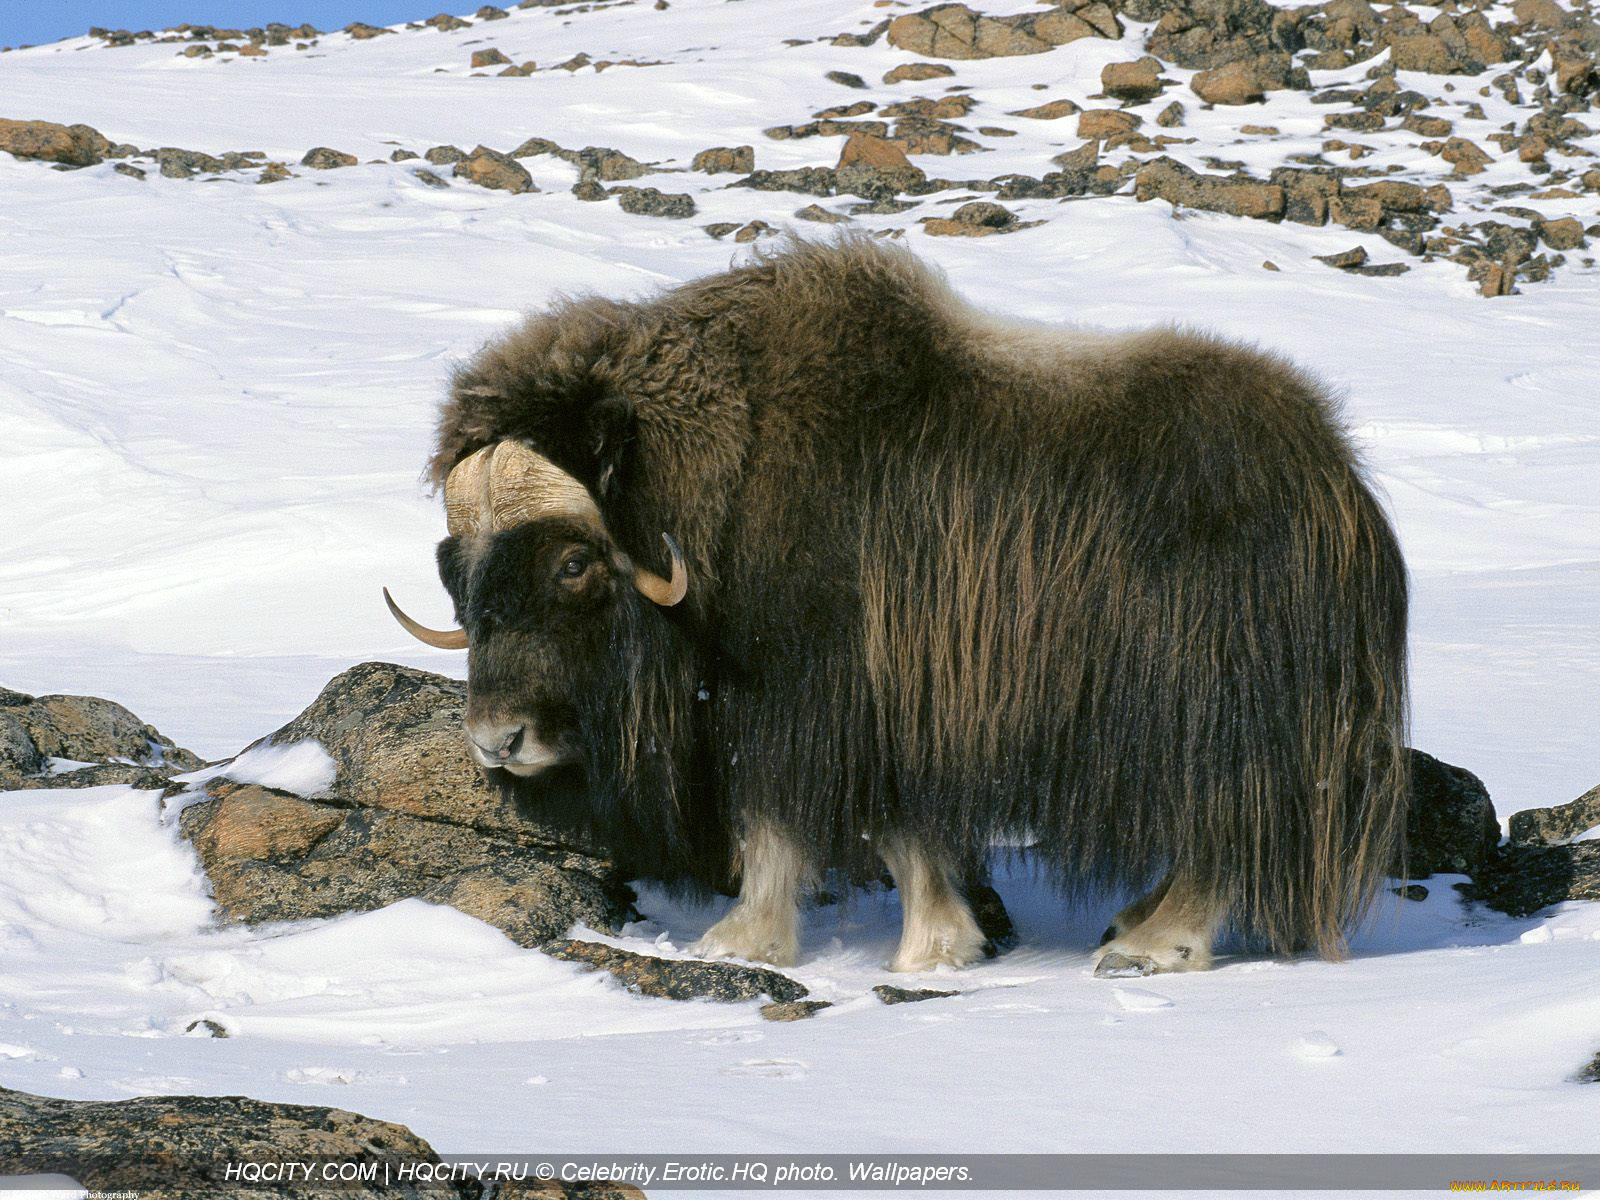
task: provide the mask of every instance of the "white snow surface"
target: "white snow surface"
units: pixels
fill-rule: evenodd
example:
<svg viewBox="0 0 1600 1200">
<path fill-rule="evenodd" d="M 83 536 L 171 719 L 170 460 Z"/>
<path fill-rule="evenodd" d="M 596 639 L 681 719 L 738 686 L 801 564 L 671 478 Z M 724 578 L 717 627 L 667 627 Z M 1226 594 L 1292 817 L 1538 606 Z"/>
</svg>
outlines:
<svg viewBox="0 0 1600 1200">
<path fill-rule="evenodd" d="M 300 711 L 335 671 L 374 657 L 459 673 L 460 659 L 421 648 L 392 624 L 377 597 L 384 583 L 425 623 L 448 620 L 430 554 L 444 520 L 419 478 L 448 369 L 520 313 L 569 291 L 638 296 L 727 266 L 752 250 L 707 237 L 703 224 L 759 217 L 781 226 L 812 197 L 721 188 L 733 178 L 680 173 L 703 147 L 754 143 L 761 168 L 833 162 L 837 140 L 770 141 L 760 131 L 833 104 L 934 94 L 949 81 L 879 87 L 899 50 L 781 44 L 860 28 L 884 10 L 846 0 L 771 5 L 678 0 L 570 15 L 539 8 L 451 34 L 413 30 L 359 44 L 339 34 L 256 60 L 177 58 L 171 44 L 107 50 L 84 38 L 0 56 L 1 115 L 90 123 L 116 141 L 298 157 L 317 144 L 357 153 L 363 165 L 262 187 L 242 173 L 207 182 L 124 178 L 106 165 L 70 172 L 0 157 L 0 682 L 20 690 L 107 694 L 207 757 L 231 754 Z M 252 932 L 215 926 L 202 874 L 150 792 L 113 788 L 0 794 L 0 1083 L 85 1099 L 188 1091 L 334 1104 L 408 1124 L 442 1151 L 1600 1150 L 1591 1092 L 1570 1078 L 1600 1047 L 1600 906 L 1573 905 L 1521 921 L 1464 906 L 1442 876 L 1422 903 L 1385 899 L 1344 964 L 1224 956 L 1215 972 L 1113 985 L 1089 976 L 1089 952 L 1116 901 L 1069 910 L 1020 863 L 996 880 L 1022 932 L 1018 948 L 975 969 L 923 979 L 959 998 L 887 1008 L 869 994 L 893 948 L 894 902 L 873 893 L 811 914 L 798 978 L 835 1007 L 799 1024 L 766 1025 L 753 1005 L 657 1002 L 513 944 L 473 918 L 411 900 L 374 913 Z M 1417 263 L 1400 279 L 1354 278 L 1310 260 L 1361 243 L 1380 261 L 1399 256 L 1373 235 L 1184 212 L 1127 197 L 1007 205 L 1038 228 L 983 240 L 928 238 L 914 218 L 948 210 L 949 192 L 906 215 L 857 218 L 863 228 L 896 228 L 978 306 L 1025 319 L 1125 328 L 1195 323 L 1287 354 L 1333 382 L 1401 535 L 1414 579 L 1414 744 L 1483 777 L 1501 813 L 1568 800 L 1600 781 L 1600 350 L 1598 274 L 1576 263 L 1512 299 L 1480 300 L 1458 265 Z M 565 162 L 528 158 L 538 195 L 424 187 L 413 164 L 365 161 L 442 142 L 510 149 L 530 136 L 617 147 L 663 169 L 635 183 L 694 193 L 700 216 L 671 222 L 573 198 Z M 1073 124 L 1007 120 L 1002 111 L 1064 95 L 1089 104 L 1104 62 L 1138 55 L 1138 26 L 1120 43 L 1086 39 L 1034 58 L 954 64 L 995 120 L 1021 134 L 961 160 L 921 160 L 932 175 L 1041 174 Z M 1238 141 L 1232 125 L 1271 122 L 1315 149 L 1322 119 L 1302 94 L 1276 94 L 1266 107 L 1206 112 L 1180 87 L 1198 143 L 1171 151 L 1279 163 L 1286 147 Z M 718 915 L 647 890 L 621 946 L 677 955 Z M 466 57 L 490 43 L 546 66 L 578 52 L 664 64 L 476 79 Z M 266 748 L 233 769 L 313 793 L 326 779 L 313 747 Z M 821 78 L 834 68 L 861 74 L 869 93 Z M 184 1036 L 199 1019 L 218 1021 L 230 1038 Z M 1418 149 L 1384 148 L 1405 169 L 1425 167 Z"/>
</svg>

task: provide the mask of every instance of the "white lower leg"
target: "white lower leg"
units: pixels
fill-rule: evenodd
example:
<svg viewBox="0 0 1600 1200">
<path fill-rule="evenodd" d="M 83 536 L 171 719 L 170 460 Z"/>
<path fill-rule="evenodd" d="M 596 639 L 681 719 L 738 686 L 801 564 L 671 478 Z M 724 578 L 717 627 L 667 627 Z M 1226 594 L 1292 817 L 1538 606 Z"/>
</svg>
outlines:
<svg viewBox="0 0 1600 1200">
<path fill-rule="evenodd" d="M 903 917 L 902 938 L 889 969 L 908 972 L 928 970 L 940 963 L 960 967 L 984 957 L 987 941 L 957 885 L 948 863 L 927 854 L 920 846 L 900 836 L 891 836 L 880 843 L 877 850 L 894 877 L 901 901 Z"/>
<path fill-rule="evenodd" d="M 738 903 L 700 939 L 690 952 L 701 957 L 735 957 L 782 966 L 792 965 L 798 959 L 799 929 L 799 892 L 811 877 L 811 870 L 800 847 L 787 835 L 767 824 L 756 824 L 747 833 L 740 849 L 741 883 Z"/>
<path fill-rule="evenodd" d="M 1147 975 L 1156 973 L 1210 969 L 1213 943 L 1226 918 L 1226 906 L 1208 891 L 1194 886 L 1181 879 L 1173 879 L 1152 911 L 1133 928 L 1121 931 L 1097 951 L 1095 974 L 1105 976 Z"/>
</svg>

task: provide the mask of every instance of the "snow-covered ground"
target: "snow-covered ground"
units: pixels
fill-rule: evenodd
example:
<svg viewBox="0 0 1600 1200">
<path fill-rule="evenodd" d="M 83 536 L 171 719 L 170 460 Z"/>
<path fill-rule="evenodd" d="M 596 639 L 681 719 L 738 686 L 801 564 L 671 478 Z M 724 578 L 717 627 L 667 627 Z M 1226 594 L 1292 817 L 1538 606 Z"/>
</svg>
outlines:
<svg viewBox="0 0 1600 1200">
<path fill-rule="evenodd" d="M 847 0 L 772 5 L 676 0 L 569 16 L 537 9 L 447 35 L 429 30 L 246 59 L 180 59 L 171 44 L 108 50 L 85 39 L 0 56 L 0 115 L 92 124 L 116 141 L 298 157 L 317 144 L 359 154 L 364 165 L 259 187 L 249 174 L 198 183 L 0 159 L 0 681 L 21 690 L 106 694 L 206 756 L 229 754 L 297 712 L 338 669 L 374 657 L 456 672 L 460 661 L 410 642 L 377 602 L 385 582 L 424 620 L 446 618 L 430 555 L 443 515 L 419 479 L 447 369 L 517 314 L 570 290 L 633 296 L 724 267 L 750 250 L 706 236 L 710 221 L 786 223 L 811 197 L 720 188 L 732 178 L 681 173 L 697 149 L 750 142 L 764 169 L 833 162 L 838 140 L 770 141 L 760 131 L 854 99 L 936 94 L 949 81 L 877 87 L 884 70 L 911 57 L 886 46 L 781 45 L 859 28 L 883 10 Z M 798 1025 L 765 1025 L 754 1007 L 650 1001 L 509 943 L 487 925 L 412 901 L 372 914 L 264 933 L 213 930 L 202 877 L 150 794 L 107 788 L 0 795 L 0 1083 L 74 1098 L 199 1091 L 337 1104 L 408 1124 L 442 1150 L 1600 1150 L 1591 1096 L 1568 1079 L 1600 1046 L 1600 905 L 1522 921 L 1464 909 L 1441 878 L 1425 903 L 1385 904 L 1348 964 L 1227 960 L 1214 973 L 1119 987 L 1088 976 L 1088 956 L 1110 907 L 1069 913 L 1021 869 L 998 881 L 1023 935 L 1018 950 L 940 983 L 962 989 L 959 999 L 886 1009 L 868 995 L 892 944 L 893 902 L 871 897 L 814 914 L 799 978 L 838 1006 Z M 906 215 L 857 217 L 863 228 L 896 228 L 976 303 L 1024 318 L 1117 326 L 1193 322 L 1282 351 L 1335 382 L 1402 535 L 1415 583 L 1413 743 L 1484 778 L 1502 813 L 1565 801 L 1600 781 L 1600 272 L 1574 265 L 1508 299 L 1481 300 L 1458 265 L 1417 263 L 1400 279 L 1355 278 L 1310 260 L 1361 243 L 1384 261 L 1400 256 L 1374 235 L 1185 212 L 1124 197 L 1009 204 L 1037 229 L 978 240 L 928 238 L 914 219 L 950 208 L 950 193 Z M 633 215 L 570 195 L 576 170 L 550 157 L 527 159 L 538 195 L 424 186 L 413 164 L 364 161 L 446 142 L 509 149 L 535 134 L 571 147 L 605 144 L 669 169 L 633 182 L 694 193 L 700 215 L 684 222 Z M 1122 43 L 1084 40 L 1033 58 L 955 64 L 990 112 L 1097 92 L 1101 65 L 1138 55 L 1136 26 Z M 1270 120 L 1285 131 L 1261 165 L 1318 142 L 1322 121 L 1302 94 L 1278 93 L 1264 109 L 1192 111 L 1182 155 L 1265 156 L 1227 125 Z M 1041 174 L 1073 126 L 1009 120 L 1021 135 L 962 159 L 921 161 L 932 175 Z M 664 64 L 473 79 L 466 57 L 490 43 L 545 65 L 582 52 Z M 627 946 L 685 947 L 715 916 L 648 893 Z M 182 1036 L 204 1016 L 230 1028 L 228 1040 Z M 874 80 L 871 93 L 828 83 L 828 69 Z"/>
</svg>

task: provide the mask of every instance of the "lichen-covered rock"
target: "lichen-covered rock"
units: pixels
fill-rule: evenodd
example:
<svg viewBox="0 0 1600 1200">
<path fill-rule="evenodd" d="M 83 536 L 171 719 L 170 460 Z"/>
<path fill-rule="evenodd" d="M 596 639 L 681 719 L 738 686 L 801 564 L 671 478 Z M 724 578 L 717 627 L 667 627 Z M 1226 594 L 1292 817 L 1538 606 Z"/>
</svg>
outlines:
<svg viewBox="0 0 1600 1200">
<path fill-rule="evenodd" d="M 621 187 L 611 190 L 611 194 L 617 196 L 621 209 L 631 214 L 681 219 L 694 216 L 697 210 L 693 198 L 687 193 L 664 193 L 653 187 Z"/>
<path fill-rule="evenodd" d="M 502 190 L 517 194 L 538 191 L 529 172 L 514 158 L 479 144 L 471 154 L 454 164 L 453 175 L 492 190 Z"/>
<path fill-rule="evenodd" d="M 1510 916 L 1529 916 L 1550 905 L 1570 900 L 1600 900 L 1600 842 L 1589 841 L 1557 846 L 1511 844 L 1498 848 L 1474 874 L 1466 895 Z"/>
<path fill-rule="evenodd" d="M 778 1003 L 802 1000 L 808 993 L 806 986 L 774 970 L 724 961 L 662 958 L 639 954 L 606 944 L 576 940 L 551 942 L 542 948 L 554 957 L 607 971 L 636 993 L 668 999 L 706 998 L 727 1002 L 745 1001 L 765 996 Z"/>
<path fill-rule="evenodd" d="M 1491 798 L 1481 780 L 1471 772 L 1414 749 L 1410 751 L 1410 794 L 1405 875 L 1413 879 L 1425 879 L 1435 872 L 1473 874 L 1488 861 L 1501 837 Z"/>
<path fill-rule="evenodd" d="M 122 1192 L 194 1200 L 269 1196 L 287 1200 L 311 1200 L 331 1194 L 327 1185 L 288 1182 L 253 1189 L 222 1176 L 228 1161 L 337 1161 L 358 1163 L 439 1162 L 431 1146 L 405 1127 L 334 1108 L 264 1102 L 241 1097 L 162 1096 L 113 1101 L 70 1101 L 0 1088 L 0 1171 L 7 1175 L 51 1174 L 67 1176 L 94 1193 Z M 476 1195 L 475 1186 L 440 1183 L 383 1183 L 381 1166 L 375 1183 L 340 1183 L 338 1194 L 468 1198 Z"/>
<path fill-rule="evenodd" d="M 1552 807 L 1523 810 L 1510 817 L 1510 836 L 1513 843 L 1535 845 L 1558 845 L 1570 842 L 1574 837 L 1600 826 L 1600 785 L 1570 802 Z"/>
<path fill-rule="evenodd" d="M 743 145 L 736 147 L 715 147 L 700 151 L 694 157 L 691 168 L 695 171 L 710 174 L 730 173 L 747 174 L 754 170 L 754 146 Z"/>
<path fill-rule="evenodd" d="M 67 126 L 47 121 L 0 119 L 0 151 L 6 151 L 18 158 L 39 160 L 77 167 L 93 165 L 102 162 L 112 149 L 112 144 L 106 137 L 90 126 L 81 124 Z"/>
<path fill-rule="evenodd" d="M 437 675 L 388 664 L 368 662 L 335 677 L 304 712 L 263 742 L 283 746 L 310 739 L 323 747 L 336 765 L 332 784 L 313 799 L 220 777 L 204 784 L 204 796 L 183 808 L 179 829 L 196 847 L 223 918 L 251 924 L 368 911 L 411 896 L 450 905 L 497 926 L 520 945 L 533 947 L 565 933 L 574 922 L 610 929 L 625 917 L 631 897 L 605 854 L 539 825 L 518 803 L 487 783 L 464 749 L 461 731 L 465 685 Z"/>
<path fill-rule="evenodd" d="M 1011 211 L 992 201 L 972 201 L 960 206 L 947 218 L 924 218 L 922 222 L 925 232 L 933 236 L 949 236 L 980 237 L 1013 232 L 1040 224 L 1040 222 L 1022 222 Z"/>
<path fill-rule="evenodd" d="M 1037 54 L 1084 37 L 1120 38 L 1122 29 L 1111 7 L 1097 0 L 1075 3 L 1068 1 L 1045 13 L 990 18 L 963 4 L 948 4 L 897 17 L 890 23 L 887 34 L 890 45 L 927 57 L 963 60 Z"/>
<path fill-rule="evenodd" d="M 300 165 L 315 169 L 323 170 L 347 167 L 356 165 L 358 161 L 357 156 L 327 147 L 314 147 L 303 156 Z"/>
<path fill-rule="evenodd" d="M 97 697 L 60 695 L 32 696 L 0 687 L 0 788 L 74 787 L 123 782 L 143 787 L 163 787 L 172 774 L 198 767 L 202 761 L 190 751 L 181 748 L 120 704 Z M 47 773 L 49 758 L 96 765 L 60 774 Z"/>
<path fill-rule="evenodd" d="M 879 984 L 871 989 L 881 1002 L 887 1005 L 921 1002 L 934 999 L 947 998 L 959 995 L 959 991 L 928 989 L 910 989 L 888 984 Z"/>
<path fill-rule="evenodd" d="M 1139 103 L 1155 98 L 1161 91 L 1160 61 L 1152 57 L 1146 56 L 1134 62 L 1121 62 L 1109 63 L 1102 69 L 1101 78 L 1102 89 L 1106 95 L 1131 103 Z"/>
<path fill-rule="evenodd" d="M 1138 200 L 1164 199 L 1175 206 L 1182 206 L 1260 219 L 1277 220 L 1282 218 L 1285 207 L 1284 189 L 1278 185 L 1238 176 L 1202 175 L 1169 157 L 1163 156 L 1141 166 L 1135 178 L 1135 195 Z"/>
</svg>

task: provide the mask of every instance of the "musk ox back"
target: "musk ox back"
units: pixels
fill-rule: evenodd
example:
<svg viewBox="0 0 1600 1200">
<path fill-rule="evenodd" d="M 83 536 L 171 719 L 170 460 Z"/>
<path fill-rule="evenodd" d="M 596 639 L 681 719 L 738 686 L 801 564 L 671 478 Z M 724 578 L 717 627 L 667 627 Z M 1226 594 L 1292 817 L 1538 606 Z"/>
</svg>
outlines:
<svg viewBox="0 0 1600 1200">
<path fill-rule="evenodd" d="M 527 320 L 458 371 L 432 467 L 456 513 L 440 561 L 469 645 L 469 690 L 496 698 L 494 719 L 468 728 L 482 763 L 536 791 L 543 757 L 519 764 L 526 745 L 585 771 L 585 818 L 653 873 L 711 877 L 733 841 L 741 898 L 700 949 L 785 963 L 796 954 L 797 897 L 818 869 L 880 856 L 896 875 L 906 920 L 896 968 L 967 962 L 985 949 L 961 890 L 993 839 L 1029 839 L 1067 887 L 1112 883 L 1150 890 L 1114 919 L 1096 969 L 1113 975 L 1206 967 L 1215 934 L 1228 921 L 1282 952 L 1312 945 L 1332 956 L 1396 856 L 1403 826 L 1406 582 L 1399 549 L 1322 388 L 1277 357 L 1176 329 L 1112 336 L 1002 324 L 971 311 L 908 252 L 850 239 L 788 250 L 641 302 L 571 301 Z M 483 464 L 511 459 L 537 465 L 490 478 Z"/>
</svg>

